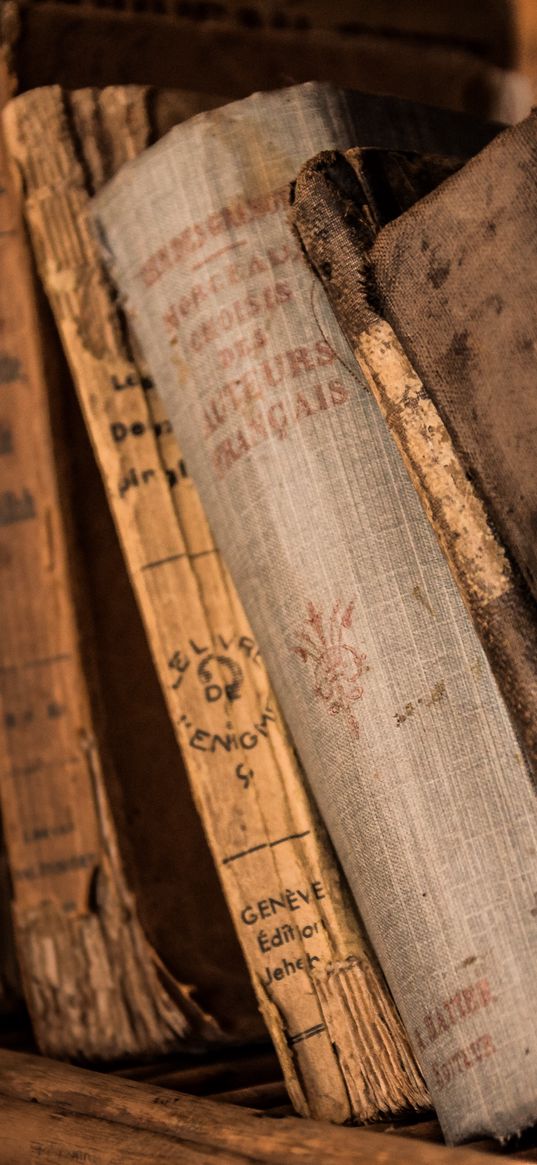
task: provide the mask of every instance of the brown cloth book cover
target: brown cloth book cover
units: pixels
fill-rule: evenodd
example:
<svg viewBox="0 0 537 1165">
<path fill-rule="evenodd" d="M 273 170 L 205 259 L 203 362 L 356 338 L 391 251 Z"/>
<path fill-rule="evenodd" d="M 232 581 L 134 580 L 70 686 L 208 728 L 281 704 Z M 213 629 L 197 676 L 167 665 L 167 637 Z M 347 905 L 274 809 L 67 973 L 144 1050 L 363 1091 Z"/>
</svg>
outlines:
<svg viewBox="0 0 537 1165">
<path fill-rule="evenodd" d="M 537 395 L 535 391 L 537 332 L 537 185 L 534 178 L 537 149 L 537 117 L 535 113 L 519 125 L 508 130 L 447 183 L 380 234 L 371 253 L 372 273 L 383 313 L 390 322 L 453 435 L 468 473 L 473 475 L 489 507 L 491 517 L 521 569 L 533 594 L 537 598 L 537 478 L 535 474 L 535 441 L 537 430 Z"/>
<path fill-rule="evenodd" d="M 535 603 L 517 568 L 509 560 L 505 547 L 514 548 L 513 536 L 509 537 L 531 488 L 531 431 L 525 397 L 530 397 L 528 354 L 521 353 L 522 367 L 514 374 L 513 348 L 524 319 L 529 327 L 531 309 L 525 301 L 523 313 L 511 301 L 503 318 L 501 283 L 513 301 L 518 292 L 507 276 L 511 262 L 527 273 L 532 269 L 529 254 L 519 261 L 523 239 L 504 239 L 506 202 L 497 185 L 485 191 L 487 165 L 528 131 L 518 127 L 499 136 L 497 149 L 488 148 L 439 186 L 443 173 L 439 161 L 352 150 L 346 155 L 326 154 L 310 161 L 299 174 L 294 193 L 293 218 L 305 248 L 366 376 L 438 537 L 485 648 L 529 761 L 534 765 L 537 740 L 537 628 Z M 473 190 L 482 176 L 481 231 L 476 230 L 480 212 Z M 468 361 L 466 344 L 472 334 L 475 353 Z M 497 236 L 502 262 L 494 261 Z M 512 188 L 513 170 L 502 181 Z M 509 479 L 512 493 L 504 493 Z"/>
</svg>

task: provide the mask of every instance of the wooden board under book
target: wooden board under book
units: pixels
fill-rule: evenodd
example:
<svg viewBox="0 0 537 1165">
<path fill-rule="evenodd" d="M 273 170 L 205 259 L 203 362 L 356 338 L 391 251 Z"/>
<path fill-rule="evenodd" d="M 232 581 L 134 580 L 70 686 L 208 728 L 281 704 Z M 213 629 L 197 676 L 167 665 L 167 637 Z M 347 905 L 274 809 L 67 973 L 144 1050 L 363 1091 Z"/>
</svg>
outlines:
<svg viewBox="0 0 537 1165">
<path fill-rule="evenodd" d="M 177 1056 L 105 1075 L 84 1071 L 27 1055 L 0 1051 L 0 1108 L 4 1121 L 10 1121 L 10 1138 L 0 1143 L 0 1165 L 20 1165 L 38 1145 L 50 1165 L 62 1165 L 68 1151 L 73 1155 L 90 1152 L 93 1165 L 122 1165 L 127 1150 L 142 1164 L 152 1165 L 162 1148 L 167 1162 L 201 1161 L 235 1162 L 239 1165 L 287 1165 L 289 1160 L 310 1165 L 457 1165 L 479 1165 L 479 1161 L 537 1161 L 535 1134 L 502 1149 L 501 1155 L 492 1141 L 481 1141 L 455 1149 L 445 1149 L 437 1122 L 427 1113 L 418 1121 L 410 1116 L 394 1123 L 376 1123 L 366 1128 L 338 1129 L 324 1123 L 299 1120 L 292 1116 L 275 1058 L 266 1052 L 253 1055 L 245 1050 L 203 1061 L 194 1068 Z"/>
</svg>

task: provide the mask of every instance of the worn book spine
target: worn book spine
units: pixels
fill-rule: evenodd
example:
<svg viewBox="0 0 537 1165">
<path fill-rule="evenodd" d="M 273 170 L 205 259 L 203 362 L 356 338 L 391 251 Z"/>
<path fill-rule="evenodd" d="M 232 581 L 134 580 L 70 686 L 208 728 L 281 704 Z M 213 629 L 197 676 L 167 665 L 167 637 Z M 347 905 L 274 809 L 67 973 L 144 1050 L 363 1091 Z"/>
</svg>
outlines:
<svg viewBox="0 0 537 1165">
<path fill-rule="evenodd" d="M 301 82 L 314 77 L 352 87 L 357 84 L 370 93 L 391 93 L 417 101 L 511 124 L 528 113 L 533 93 L 528 77 L 509 68 L 499 68 L 483 60 L 480 54 L 464 51 L 464 44 L 435 43 L 424 36 L 383 34 L 378 23 L 387 30 L 391 22 L 372 17 L 378 28 L 361 26 L 351 36 L 333 27 L 296 28 L 291 22 L 299 17 L 295 7 L 287 13 L 291 27 L 263 27 L 254 10 L 248 28 L 243 21 L 192 20 L 166 11 L 158 12 L 150 0 L 137 0 L 136 16 L 129 20 L 108 0 L 102 4 L 86 3 L 78 5 L 76 22 L 69 18 L 70 9 L 51 3 L 24 4 L 24 34 L 18 55 L 24 89 L 60 83 L 67 88 L 95 85 L 97 59 L 100 83 L 150 83 L 159 87 L 177 85 L 177 61 L 181 58 L 181 85 L 196 90 L 202 78 L 209 78 L 212 90 L 238 99 L 257 89 L 271 89 L 276 78 L 292 77 Z M 323 5 L 324 18 L 330 25 L 333 6 Z M 489 31 L 493 22 L 481 18 L 480 25 Z M 140 49 L 140 27 L 144 30 L 143 53 Z M 283 6 L 278 9 L 278 18 L 282 18 Z"/>
<path fill-rule="evenodd" d="M 381 170 L 386 187 L 390 186 L 389 159 L 381 166 L 356 149 L 346 154 L 328 153 L 308 161 L 296 179 L 293 197 L 293 221 L 312 267 L 321 281 L 336 316 L 354 352 L 369 387 L 383 415 L 439 541 L 486 652 L 532 771 L 537 771 L 537 627 L 534 604 L 513 567 L 471 474 L 467 473 L 452 438 L 432 398 L 415 371 L 389 323 L 378 310 L 378 298 L 370 267 L 370 249 L 385 220 L 382 203 L 375 198 L 378 174 L 371 185 L 371 173 Z M 418 190 L 407 168 L 405 190 L 412 196 L 396 209 L 401 213 L 429 190 Z"/>
<path fill-rule="evenodd" d="M 17 963 L 11 906 L 11 885 L 5 844 L 0 821 L 0 1018 L 13 1012 L 20 1003 L 21 998 L 20 977 Z"/>
<path fill-rule="evenodd" d="M 137 361 L 99 257 L 87 214 L 90 197 L 125 159 L 141 151 L 149 137 L 148 94 L 135 88 L 64 95 L 58 88 L 19 97 L 8 112 L 10 147 L 23 173 L 27 196 L 26 209 L 36 254 L 72 369 L 172 720 L 183 751 L 193 789 L 264 1016 L 278 1052 L 294 1104 L 301 1112 L 341 1122 L 427 1104 L 427 1095 L 396 1012 L 306 788 L 248 622 L 220 558 L 169 421 L 141 362 Z"/>
<path fill-rule="evenodd" d="M 0 792 L 13 895 L 14 925 L 23 985 L 40 1047 L 52 1054 L 96 1059 L 164 1052 L 173 1048 L 199 1020 L 198 1008 L 190 1000 L 190 988 L 163 979 L 163 971 L 142 930 L 133 896 L 126 885 L 105 785 L 113 777 L 96 726 L 81 647 L 81 626 L 73 576 L 76 547 L 70 542 L 54 435 L 31 265 L 15 190 L 2 143 L 0 213 L 3 276 L 0 288 L 1 343 L 0 358 L 1 425 L 0 430 L 0 585 L 2 590 Z"/>
<path fill-rule="evenodd" d="M 349 149 L 354 134 L 368 145 L 366 116 L 352 129 L 348 97 L 328 86 L 310 85 L 274 94 L 260 94 L 179 127 L 121 173 L 95 201 L 103 248 L 166 406 L 265 657 L 303 763 L 411 1038 L 449 1140 L 487 1131 L 502 1137 L 535 1119 L 534 1068 L 537 1063 L 534 898 L 537 829 L 534 794 L 522 756 L 483 650 L 393 443 L 319 286 L 306 264 L 288 221 L 287 185 L 307 158 L 321 149 Z M 447 147 L 437 124 L 432 136 L 440 153 Z M 393 147 L 399 125 L 392 113 L 389 143 Z M 414 134 L 414 148 L 424 150 L 426 134 Z M 400 131 L 399 148 L 410 148 Z"/>
<path fill-rule="evenodd" d="M 2 823 L 0 816 L 0 1016 L 12 1012 L 20 998 L 20 979 L 16 956 L 11 903 L 12 891 Z M 0 59 L 1 103 L 2 107 L 15 90 L 16 84 L 13 67 L 13 49 L 20 31 L 18 7 L 13 0 L 6 0 L 0 10 Z"/>
<path fill-rule="evenodd" d="M 361 6 L 358 14 L 354 0 L 337 0 L 329 8 L 323 0 L 295 0 L 291 11 L 276 11 L 272 0 L 252 0 L 251 7 L 259 26 L 294 29 L 306 33 L 311 29 L 331 29 L 352 38 L 366 31 L 395 38 L 415 37 L 428 43 L 448 44 L 476 52 L 481 58 L 492 59 L 498 64 L 507 65 L 512 63 L 512 25 L 513 19 L 510 0 L 483 0 L 478 9 L 470 7 L 462 0 L 455 0 L 447 7 L 430 5 L 426 0 L 418 0 L 410 6 L 406 0 L 378 0 L 373 7 Z M 240 20 L 241 12 L 240 0 L 223 0 L 221 7 L 224 21 Z"/>
</svg>

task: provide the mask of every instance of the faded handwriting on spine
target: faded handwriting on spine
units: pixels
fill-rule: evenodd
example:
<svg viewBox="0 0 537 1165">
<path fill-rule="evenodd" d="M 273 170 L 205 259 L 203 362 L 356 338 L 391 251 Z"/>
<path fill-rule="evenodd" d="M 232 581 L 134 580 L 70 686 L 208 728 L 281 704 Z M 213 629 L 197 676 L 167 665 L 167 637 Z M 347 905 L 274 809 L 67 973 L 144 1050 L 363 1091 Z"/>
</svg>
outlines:
<svg viewBox="0 0 537 1165">
<path fill-rule="evenodd" d="M 21 494 L 18 496 L 11 490 L 6 491 L 1 495 L 0 502 L 0 526 L 5 526 L 30 519 L 35 518 L 36 514 L 35 499 L 28 489 L 24 488 Z"/>
<path fill-rule="evenodd" d="M 6 353 L 0 353 L 0 384 L 9 384 L 24 379 L 24 371 L 20 360 Z"/>
</svg>

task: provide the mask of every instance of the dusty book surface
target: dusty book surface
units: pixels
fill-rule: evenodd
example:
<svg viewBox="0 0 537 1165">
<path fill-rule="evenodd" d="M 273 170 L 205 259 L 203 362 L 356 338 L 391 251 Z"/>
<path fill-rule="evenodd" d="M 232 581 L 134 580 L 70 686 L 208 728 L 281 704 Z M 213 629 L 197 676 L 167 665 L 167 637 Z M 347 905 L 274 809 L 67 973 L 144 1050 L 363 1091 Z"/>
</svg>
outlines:
<svg viewBox="0 0 537 1165">
<path fill-rule="evenodd" d="M 383 311 L 410 356 L 454 438 L 466 469 L 473 474 L 497 527 L 523 573 L 530 590 L 537 596 L 537 558 L 534 533 L 537 491 L 533 434 L 537 420 L 534 386 L 535 368 L 535 309 L 537 298 L 533 229 L 537 216 L 537 203 L 532 174 L 537 135 L 536 114 L 498 136 L 497 140 L 417 207 L 389 226 L 376 240 L 370 257 Z M 409 287 L 414 289 L 412 306 L 408 302 Z"/>
<path fill-rule="evenodd" d="M 479 640 L 380 414 L 293 235 L 287 216 L 287 186 L 303 162 L 320 149 L 350 148 L 361 134 L 364 145 L 427 149 L 426 133 L 405 133 L 392 115 L 383 143 L 378 123 L 368 140 L 365 112 L 354 130 L 349 100 L 331 87 L 313 85 L 255 96 L 177 128 L 119 175 L 95 202 L 104 248 L 205 505 L 265 656 L 305 768 L 406 1024 L 449 1139 L 487 1130 L 502 1135 L 534 1119 L 532 1065 L 536 1063 L 533 898 L 536 823 L 534 796 L 520 750 Z M 429 126 L 434 151 L 447 152 L 440 128 Z M 465 146 L 457 129 L 448 152 Z"/>
<path fill-rule="evenodd" d="M 321 282 L 389 427 L 435 531 L 488 656 L 528 761 L 535 772 L 537 759 L 537 625 L 535 605 L 521 577 L 513 567 L 473 475 L 468 475 L 468 446 L 465 465 L 461 457 L 464 441 L 455 442 L 428 388 L 424 386 L 383 313 L 371 265 L 371 249 L 382 226 L 431 193 L 449 174 L 444 162 L 435 159 L 351 149 L 346 155 L 325 153 L 309 161 L 298 176 L 293 195 L 293 220 L 309 259 Z M 421 330 L 428 330 L 428 314 L 422 303 Z M 460 426 L 459 412 L 452 414 L 456 429 Z M 437 332 L 430 334 L 431 343 L 436 343 Z"/>
<path fill-rule="evenodd" d="M 384 981 L 368 945 L 309 795 L 279 713 L 251 628 L 217 552 L 194 485 L 188 476 L 168 419 L 145 368 L 132 349 L 101 264 L 87 217 L 89 198 L 124 160 L 139 153 L 150 137 L 155 98 L 138 89 L 75 93 L 69 97 L 57 89 L 25 96 L 11 106 L 9 125 L 10 145 L 26 179 L 28 217 L 36 253 L 70 361 L 158 671 L 198 804 L 263 1014 L 275 1042 L 293 1101 L 300 1111 L 341 1121 L 426 1103 L 426 1093 Z"/>
</svg>

